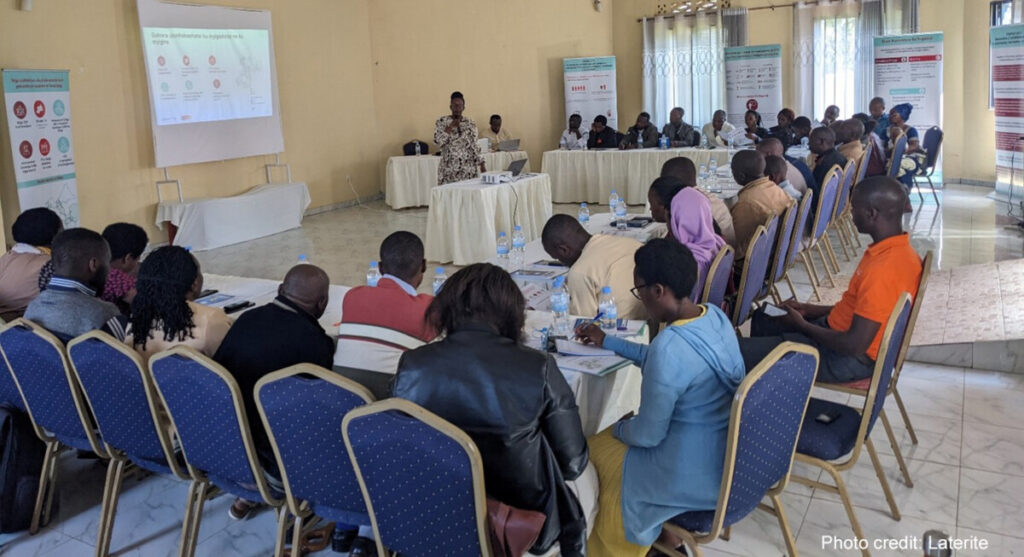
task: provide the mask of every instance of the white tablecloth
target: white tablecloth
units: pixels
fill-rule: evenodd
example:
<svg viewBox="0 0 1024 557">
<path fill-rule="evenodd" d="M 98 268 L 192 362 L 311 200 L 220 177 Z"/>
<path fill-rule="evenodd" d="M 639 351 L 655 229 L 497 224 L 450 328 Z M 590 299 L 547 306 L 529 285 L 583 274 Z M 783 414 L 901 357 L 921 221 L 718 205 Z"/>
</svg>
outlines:
<svg viewBox="0 0 1024 557">
<path fill-rule="evenodd" d="M 566 370 L 561 371 L 576 396 L 584 432 L 589 437 L 611 424 L 627 412 L 639 408 L 641 374 L 638 367 L 630 365 L 602 377 Z M 277 295 L 279 281 L 210 274 L 204 275 L 204 287 L 249 300 L 259 306 L 271 302 Z M 341 320 L 343 299 L 350 287 L 331 284 L 327 309 L 319 321 L 327 333 L 333 337 L 338 333 L 336 324 Z M 549 326 L 552 320 L 550 312 L 527 312 L 527 331 Z M 647 343 L 649 336 L 646 329 L 637 341 Z"/>
<path fill-rule="evenodd" d="M 521 224 L 527 243 L 539 237 L 544 225 L 552 213 L 550 178 L 544 174 L 523 175 L 514 182 L 498 184 L 484 184 L 479 178 L 435 187 L 432 191 L 426 231 L 426 258 L 430 261 L 463 265 L 486 261 L 496 253 L 496 235 L 503 230 L 510 239 L 514 224 Z"/>
<path fill-rule="evenodd" d="M 553 202 L 558 203 L 575 203 L 582 202 L 607 204 L 612 189 L 616 189 L 620 196 L 625 195 L 627 203 L 633 205 L 646 204 L 649 186 L 660 174 L 661 166 L 671 158 L 683 156 L 691 159 L 698 168 L 700 164 L 707 164 L 713 156 L 720 167 L 729 164 L 732 151 L 725 149 L 678 148 L 663 150 L 655 149 L 621 150 L 557 150 L 545 152 L 542 161 L 542 171 L 551 176 Z"/>
<path fill-rule="evenodd" d="M 429 204 L 431 191 L 437 184 L 439 157 L 431 155 L 419 156 L 396 156 L 388 158 L 385 181 L 385 202 L 393 209 L 424 206 Z M 513 152 L 503 152 L 485 153 L 483 157 L 487 171 L 505 170 L 512 161 L 527 158 L 526 151 L 515 151 Z M 525 173 L 530 170 L 528 162 L 524 168 Z"/>
<path fill-rule="evenodd" d="M 305 183 L 269 184 L 257 186 L 242 194 L 230 197 L 200 199 L 158 203 L 156 225 L 161 228 L 164 222 L 169 222 L 178 228 L 174 241 L 175 245 L 190 246 L 193 251 L 201 251 L 238 243 L 300 227 L 304 213 L 312 201 Z"/>
</svg>

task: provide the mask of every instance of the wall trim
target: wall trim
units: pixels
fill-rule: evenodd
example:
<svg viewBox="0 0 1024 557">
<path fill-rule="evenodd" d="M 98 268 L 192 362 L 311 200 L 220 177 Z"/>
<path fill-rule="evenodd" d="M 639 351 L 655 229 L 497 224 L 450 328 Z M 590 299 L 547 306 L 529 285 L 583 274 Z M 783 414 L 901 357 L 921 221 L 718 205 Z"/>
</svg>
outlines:
<svg viewBox="0 0 1024 557">
<path fill-rule="evenodd" d="M 358 200 L 354 199 L 338 203 L 320 206 L 308 209 L 305 211 L 304 216 L 310 216 L 359 205 L 368 202 L 382 200 L 384 196 L 383 193 L 378 192 L 378 193 L 368 197 L 362 198 Z"/>
</svg>

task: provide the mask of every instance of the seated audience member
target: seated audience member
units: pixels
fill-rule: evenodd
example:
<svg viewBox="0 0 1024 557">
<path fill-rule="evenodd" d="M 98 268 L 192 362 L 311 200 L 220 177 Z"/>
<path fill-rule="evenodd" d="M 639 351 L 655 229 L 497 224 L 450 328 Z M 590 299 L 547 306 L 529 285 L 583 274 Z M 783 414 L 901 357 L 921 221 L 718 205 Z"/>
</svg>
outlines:
<svg viewBox="0 0 1024 557">
<path fill-rule="evenodd" d="M 569 119 L 568 128 L 563 131 L 560 141 L 560 145 L 569 150 L 578 150 L 585 149 L 587 145 L 589 137 L 589 132 L 579 130 L 583 119 L 579 114 L 573 114 Z"/>
<path fill-rule="evenodd" d="M 867 140 L 871 146 L 870 156 L 867 161 L 868 167 L 867 166 L 865 177 L 885 175 L 886 171 L 887 155 L 883 140 L 873 130 L 867 134 Z M 874 120 L 869 120 L 865 127 L 872 130 L 876 127 Z"/>
<path fill-rule="evenodd" d="M 422 282 L 426 266 L 423 243 L 416 235 L 405 231 L 398 231 L 388 236 L 380 245 L 380 269 L 383 274 L 376 287 L 358 286 L 348 291 L 344 297 L 341 323 L 370 325 L 400 332 L 424 342 L 429 342 L 437 336 L 436 330 L 426 323 L 424 317 L 433 297 L 427 294 L 417 294 L 416 290 Z M 378 398 L 386 398 L 400 359 L 405 349 L 383 341 L 377 342 L 341 335 L 338 340 L 333 362 L 335 371 L 365 386 Z"/>
<path fill-rule="evenodd" d="M 702 293 L 710 265 L 719 252 L 726 243 L 714 230 L 710 204 L 707 197 L 696 189 L 687 187 L 676 194 L 671 203 L 669 228 L 671 237 L 689 249 L 697 264 L 697 278 L 691 299 L 697 302 Z M 677 180 L 673 178 L 660 178 L 657 180 Z"/>
<path fill-rule="evenodd" d="M 324 271 L 312 265 L 297 265 L 287 273 L 274 301 L 268 304 L 248 311 L 241 315 L 231 327 L 212 358 L 231 373 L 240 389 L 258 457 L 270 475 L 279 479 L 280 473 L 255 401 L 254 389 L 257 382 L 267 374 L 296 364 L 307 363 L 330 369 L 334 343 L 317 322 L 327 307 L 329 280 Z M 237 497 L 230 510 L 231 516 L 237 520 L 246 516 L 259 504 Z"/>
<path fill-rule="evenodd" d="M 140 265 L 136 286 L 137 292 L 132 304 L 125 343 L 134 348 L 146 361 L 155 354 L 179 345 L 188 346 L 209 357 L 213 357 L 228 332 L 232 322 L 222 309 L 198 304 L 194 301 L 203 288 L 203 277 L 198 260 L 184 248 L 177 246 L 166 246 L 155 250 Z"/>
<path fill-rule="evenodd" d="M 41 270 L 51 259 L 51 246 L 55 237 L 62 231 L 63 226 L 59 216 L 49 208 L 34 208 L 22 212 L 15 221 L 12 227 L 12 235 L 15 243 L 9 251 L 0 257 L 0 320 L 9 321 L 21 317 L 29 303 L 39 294 L 38 278 Z"/>
<path fill-rule="evenodd" d="M 858 119 L 853 118 L 841 122 L 841 128 L 843 132 L 843 142 L 839 145 L 838 150 L 848 161 L 852 160 L 856 163 L 859 162 L 864 152 L 864 146 L 862 142 L 862 138 L 864 134 L 864 128 L 863 123 Z"/>
<path fill-rule="evenodd" d="M 804 116 L 800 116 L 795 119 L 794 120 L 792 125 L 794 134 L 794 139 L 796 143 L 801 143 L 803 138 L 808 138 L 812 129 L 812 124 L 810 119 Z"/>
<path fill-rule="evenodd" d="M 729 145 L 728 138 L 735 128 L 732 124 L 727 121 L 727 113 L 723 110 L 719 109 L 714 112 L 712 121 L 703 126 L 702 133 L 709 146 L 718 147 L 725 147 Z"/>
<path fill-rule="evenodd" d="M 829 105 L 825 110 L 823 118 L 820 122 L 820 125 L 824 127 L 830 127 L 833 123 L 837 121 L 839 117 L 840 111 L 839 107 L 835 105 Z"/>
<path fill-rule="evenodd" d="M 618 147 L 618 136 L 617 131 L 607 125 L 607 118 L 603 115 L 598 114 L 595 118 L 590 131 L 587 142 L 588 149 L 609 149 Z"/>
<path fill-rule="evenodd" d="M 522 346 L 525 300 L 511 276 L 499 267 L 485 263 L 470 265 L 453 274 L 430 306 L 426 315 L 433 328 L 443 333 L 444 339 L 410 351 L 403 356 L 394 382 L 394 396 L 412 401 L 464 430 L 481 451 L 487 495 L 512 506 L 545 513 L 547 520 L 533 549 L 545 551 L 558 541 L 562 555 L 584 556 L 588 513 L 593 507 L 593 493 L 574 494 L 569 482 L 581 477 L 588 468 L 588 452 L 574 395 L 551 355 Z"/>
<path fill-rule="evenodd" d="M 770 135 L 780 141 L 784 149 L 787 148 L 795 143 L 795 133 L 792 126 L 793 121 L 795 118 L 795 113 L 790 108 L 783 108 L 777 115 L 777 125 L 769 128 Z"/>
<path fill-rule="evenodd" d="M 873 130 L 882 140 L 887 142 L 888 132 L 890 125 L 889 115 L 885 108 L 885 100 L 880 97 L 874 97 L 869 104 L 869 112 L 873 120 L 875 120 L 876 124 Z"/>
<path fill-rule="evenodd" d="M 513 139 L 512 134 L 502 127 L 502 119 L 500 115 L 495 114 L 490 117 L 489 126 L 480 133 L 480 138 L 486 138 L 490 140 L 490 147 L 491 151 L 497 151 L 500 142 Z"/>
<path fill-rule="evenodd" d="M 570 314 L 590 316 L 597 315 L 602 288 L 609 285 L 615 298 L 619 319 L 643 319 L 643 307 L 629 292 L 633 274 L 633 255 L 642 244 L 631 238 L 600 234 L 591 236 L 575 218 L 568 215 L 560 214 L 550 218 L 542 231 L 542 244 L 548 254 L 570 268 L 567 277 L 566 283 L 570 296 Z"/>
<path fill-rule="evenodd" d="M 115 223 L 106 227 L 102 233 L 111 250 L 110 272 L 100 299 L 116 304 L 124 315 L 128 315 L 130 304 L 136 293 L 136 280 L 141 256 L 148 244 L 148 236 L 142 228 L 136 225 L 128 223 Z"/>
<path fill-rule="evenodd" d="M 867 248 L 840 302 L 833 306 L 822 306 L 802 303 L 791 300 L 782 304 L 788 315 L 772 318 L 760 311 L 754 313 L 751 328 L 751 337 L 739 340 L 747 370 L 751 369 L 777 345 L 787 340 L 808 344 L 817 348 L 820 353 L 818 380 L 826 382 L 852 382 L 872 376 L 886 322 L 902 292 L 916 295 L 922 272 L 921 260 L 910 245 L 909 236 L 902 231 L 902 216 L 907 194 L 897 181 L 886 177 L 874 177 L 863 180 L 853 191 L 851 201 L 853 219 L 858 231 L 871 236 L 873 242 Z"/>
<path fill-rule="evenodd" d="M 762 126 L 762 119 L 759 113 L 753 110 L 746 111 L 744 119 L 745 123 L 745 135 L 743 141 L 737 144 L 754 144 L 758 143 L 769 135 L 768 131 Z"/>
<path fill-rule="evenodd" d="M 765 169 L 765 173 L 768 178 L 777 185 L 792 198 L 798 202 L 802 197 L 802 193 L 795 188 L 787 178 L 788 170 L 788 164 L 786 160 L 781 157 L 773 155 L 769 155 L 765 157 L 766 164 Z"/>
<path fill-rule="evenodd" d="M 601 487 L 596 523 L 587 545 L 589 557 L 643 557 L 659 536 L 664 522 L 687 511 L 712 511 L 717 505 L 733 395 L 746 374 L 735 334 L 727 316 L 717 307 L 693 304 L 687 297 L 698 275 L 694 258 L 684 246 L 656 238 L 636 252 L 635 294 L 642 300 L 650 320 L 668 324 L 647 347 L 606 334 L 596 325 L 577 332 L 586 341 L 611 350 L 642 367 L 641 402 L 636 415 L 624 419 L 589 439 L 591 458 L 597 470 Z M 681 542 L 663 534 L 662 541 L 674 547 Z"/>
<path fill-rule="evenodd" d="M 655 180 L 650 187 L 648 193 L 648 202 L 650 206 L 652 218 L 656 223 L 668 223 L 670 216 L 670 209 L 672 200 L 678 192 L 685 186 L 680 179 L 663 177 Z"/>
<path fill-rule="evenodd" d="M 835 146 L 835 133 L 828 127 L 819 127 L 812 130 L 809 146 L 812 153 L 816 155 L 813 173 L 814 183 L 807 185 L 814 193 L 813 203 L 816 210 L 821 198 L 820 192 L 829 171 L 836 165 L 843 170 L 848 160 L 839 153 Z"/>
<path fill-rule="evenodd" d="M 693 137 L 694 127 L 683 121 L 684 109 L 680 107 L 674 107 L 670 113 L 670 122 L 663 127 L 662 134 L 668 137 L 671 147 L 688 147 L 694 145 Z"/>
<path fill-rule="evenodd" d="M 908 103 L 902 103 L 893 107 L 889 114 L 890 123 L 889 138 L 890 152 L 898 137 L 904 134 L 907 138 L 906 149 L 900 161 L 893 160 L 891 164 L 898 164 L 899 168 L 896 177 L 909 191 L 914 186 L 913 177 L 923 173 L 927 163 L 927 156 L 920 143 L 918 131 L 913 127 L 906 123 L 912 111 L 912 105 Z"/>
<path fill-rule="evenodd" d="M 623 141 L 619 146 L 622 149 L 647 148 L 657 147 L 659 138 L 658 131 L 650 122 L 650 116 L 647 112 L 643 112 L 638 115 L 635 125 L 629 128 L 626 136 Z"/>
<path fill-rule="evenodd" d="M 786 155 L 784 149 L 782 142 L 773 137 L 769 137 L 757 144 L 756 150 L 766 157 L 771 156 L 778 156 L 783 158 L 787 164 L 787 177 L 795 190 L 802 196 L 808 189 L 808 183 L 813 183 L 813 174 L 810 168 L 804 160 Z"/>
<path fill-rule="evenodd" d="M 735 243 L 735 234 L 732 217 L 729 208 L 718 195 L 705 192 L 698 190 L 707 198 L 710 204 L 715 232 L 731 245 Z M 697 188 L 697 172 L 694 163 L 686 157 L 674 157 L 663 164 L 660 175 L 662 177 L 673 177 L 679 179 L 685 187 Z M 670 204 L 664 207 L 670 208 Z M 668 222 L 667 216 L 664 222 Z"/>
<path fill-rule="evenodd" d="M 46 290 L 42 292 L 28 305 L 24 317 L 48 330 L 65 343 L 77 336 L 98 329 L 109 333 L 118 338 L 124 338 L 123 330 L 114 318 L 120 315 L 117 307 L 98 298 L 97 293 L 102 291 L 109 271 L 110 251 L 106 242 L 100 234 L 84 228 L 73 228 L 62 232 L 54 238 L 52 252 L 53 275 Z"/>
<path fill-rule="evenodd" d="M 738 193 L 737 200 L 731 211 L 737 239 L 735 261 L 740 262 L 745 257 L 747 248 L 758 226 L 763 225 L 771 215 L 780 215 L 795 202 L 769 178 L 764 175 L 765 159 L 761 153 L 751 150 L 737 152 L 732 161 L 732 171 L 735 181 L 744 187 Z"/>
</svg>

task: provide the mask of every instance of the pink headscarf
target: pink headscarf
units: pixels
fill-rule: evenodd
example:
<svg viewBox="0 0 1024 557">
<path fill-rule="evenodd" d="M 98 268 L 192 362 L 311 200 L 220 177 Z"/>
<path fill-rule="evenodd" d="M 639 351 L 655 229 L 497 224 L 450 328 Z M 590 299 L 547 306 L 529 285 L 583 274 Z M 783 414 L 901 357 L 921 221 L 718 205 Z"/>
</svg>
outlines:
<svg viewBox="0 0 1024 557">
<path fill-rule="evenodd" d="M 695 188 L 688 187 L 679 191 L 672 199 L 670 210 L 670 225 L 674 238 L 690 250 L 697 262 L 698 274 L 697 288 L 702 288 L 707 271 L 711 263 L 726 242 L 714 232 L 713 219 L 709 200 Z"/>
</svg>

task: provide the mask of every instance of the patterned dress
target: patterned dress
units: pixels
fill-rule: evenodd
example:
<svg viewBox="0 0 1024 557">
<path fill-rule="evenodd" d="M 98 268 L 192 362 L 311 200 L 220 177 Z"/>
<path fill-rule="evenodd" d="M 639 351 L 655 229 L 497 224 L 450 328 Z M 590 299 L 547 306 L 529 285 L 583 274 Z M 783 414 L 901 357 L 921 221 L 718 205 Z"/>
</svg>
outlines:
<svg viewBox="0 0 1024 557">
<path fill-rule="evenodd" d="M 477 144 L 478 136 L 478 131 L 473 121 L 464 117 L 459 124 L 458 128 L 452 133 L 445 131 L 452 121 L 452 116 L 447 115 L 440 118 L 435 125 L 434 142 L 440 146 L 440 162 L 438 172 L 438 185 L 476 178 L 479 172 L 479 167 L 483 160 Z"/>
</svg>

